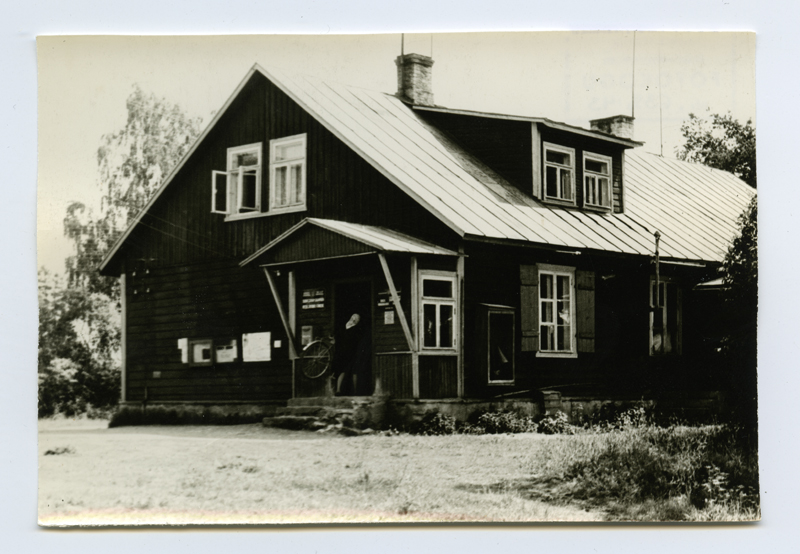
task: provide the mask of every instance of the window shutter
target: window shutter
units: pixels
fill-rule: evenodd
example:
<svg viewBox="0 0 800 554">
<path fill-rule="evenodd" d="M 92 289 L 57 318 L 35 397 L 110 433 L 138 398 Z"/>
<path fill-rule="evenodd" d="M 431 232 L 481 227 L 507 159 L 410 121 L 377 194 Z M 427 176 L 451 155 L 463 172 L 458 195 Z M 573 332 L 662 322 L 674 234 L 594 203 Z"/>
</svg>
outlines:
<svg viewBox="0 0 800 554">
<path fill-rule="evenodd" d="M 592 271 L 584 271 L 578 270 L 576 273 L 576 315 L 577 347 L 579 352 L 595 352 L 595 273 Z"/>
<path fill-rule="evenodd" d="M 521 311 L 521 315 L 520 319 L 522 335 L 522 350 L 527 352 L 538 351 L 539 341 L 539 312 L 538 289 L 538 267 L 535 265 L 520 265 L 520 277 L 521 285 L 520 289 Z"/>
</svg>

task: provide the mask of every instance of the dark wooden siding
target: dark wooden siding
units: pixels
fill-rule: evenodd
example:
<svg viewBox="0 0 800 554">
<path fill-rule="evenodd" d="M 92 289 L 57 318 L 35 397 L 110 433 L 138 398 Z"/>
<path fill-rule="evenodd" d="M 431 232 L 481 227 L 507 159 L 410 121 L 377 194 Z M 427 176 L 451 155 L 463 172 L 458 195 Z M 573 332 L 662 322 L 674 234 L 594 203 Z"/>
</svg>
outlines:
<svg viewBox="0 0 800 554">
<path fill-rule="evenodd" d="M 125 293 L 127 301 L 127 400 L 143 401 L 146 387 L 148 400 L 231 400 L 268 401 L 286 398 L 291 394 L 290 365 L 286 338 L 264 277 L 259 271 L 239 268 L 234 260 L 164 268 L 150 267 L 142 263 L 130 272 Z M 199 367 L 182 362 L 178 342 L 181 338 L 241 339 L 241 333 L 272 332 L 271 340 L 283 340 L 283 348 L 272 349 L 272 360 L 267 362 L 240 362 Z"/>
<path fill-rule="evenodd" d="M 694 299 L 698 293 L 692 291 L 693 285 L 701 281 L 709 270 L 662 265 L 662 275 L 678 280 L 683 289 L 683 356 L 656 358 L 649 356 L 649 312 L 648 287 L 653 268 L 647 259 L 638 260 L 620 256 L 570 256 L 544 250 L 515 248 L 497 245 L 469 244 L 465 265 L 465 393 L 467 397 L 486 397 L 516 392 L 527 395 L 544 388 L 555 388 L 564 392 L 613 394 L 662 388 L 666 390 L 702 386 L 713 389 L 710 369 L 703 366 L 701 351 L 707 349 L 708 317 Z M 522 339 L 520 303 L 520 264 L 538 264 L 542 263 L 574 267 L 577 273 L 589 270 L 594 273 L 595 329 L 594 352 L 579 352 L 576 358 L 565 359 L 537 357 L 535 351 L 521 351 Z M 481 326 L 482 303 L 514 307 L 517 325 L 515 381 L 513 385 L 488 385 L 486 373 L 484 335 Z"/>
<path fill-rule="evenodd" d="M 255 74 L 128 239 L 121 254 L 125 266 L 132 267 L 137 259 L 148 258 L 156 265 L 174 265 L 231 257 L 243 259 L 306 217 L 326 218 L 387 227 L 445 246 L 454 246 L 456 238 L 451 230 L 388 180 L 260 74 Z M 211 170 L 226 170 L 226 148 L 258 142 L 262 142 L 262 198 L 266 204 L 269 197 L 269 140 L 307 132 L 307 211 L 279 214 L 225 223 L 223 214 L 211 214 Z M 117 271 L 118 266 L 112 264 L 108 271 Z"/>
<path fill-rule="evenodd" d="M 457 397 L 457 357 L 452 355 L 420 355 L 419 360 L 419 384 L 420 398 L 425 399 L 452 398 Z"/>
<path fill-rule="evenodd" d="M 374 373 L 376 384 L 380 381 L 380 393 L 399 399 L 413 398 L 412 367 L 412 360 L 410 354 L 380 354 L 375 357 L 373 374 Z"/>
<path fill-rule="evenodd" d="M 447 134 L 457 143 L 525 193 L 532 194 L 532 175 L 531 156 L 532 140 L 530 123 L 524 122 L 433 112 L 420 111 L 416 113 L 430 123 Z"/>
<path fill-rule="evenodd" d="M 278 246 L 271 250 L 270 263 L 279 263 L 295 261 L 322 259 L 337 256 L 346 256 L 362 254 L 374 251 L 374 249 L 364 244 L 316 226 L 306 224 L 304 227 L 290 237 L 280 242 Z"/>
</svg>

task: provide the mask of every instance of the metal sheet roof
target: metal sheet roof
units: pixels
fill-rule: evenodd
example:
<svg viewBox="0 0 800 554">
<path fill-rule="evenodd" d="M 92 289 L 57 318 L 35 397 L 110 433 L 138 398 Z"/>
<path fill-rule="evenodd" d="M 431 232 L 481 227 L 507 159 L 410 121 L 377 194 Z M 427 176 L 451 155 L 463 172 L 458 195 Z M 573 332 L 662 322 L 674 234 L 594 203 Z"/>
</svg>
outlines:
<svg viewBox="0 0 800 554">
<path fill-rule="evenodd" d="M 311 77 L 260 69 L 289 95 L 390 179 L 460 234 L 467 237 L 534 242 L 568 248 L 585 248 L 622 253 L 651 255 L 654 247 L 653 233 L 658 229 L 662 236 L 660 248 L 663 256 L 678 259 L 721 261 L 737 230 L 737 218 L 756 192 L 732 174 L 701 165 L 664 158 L 644 152 L 627 151 L 625 166 L 625 214 L 600 214 L 546 205 L 520 191 L 424 121 L 410 108 L 394 96 L 323 81 Z"/>
<path fill-rule="evenodd" d="M 420 255 L 428 254 L 458 256 L 458 253 L 387 228 L 350 223 L 341 221 L 315 218 L 307 218 L 302 221 L 244 260 L 240 265 L 247 265 L 277 247 L 303 228 L 312 225 L 337 234 L 358 242 L 376 251 L 413 254 Z"/>
<path fill-rule="evenodd" d="M 726 172 L 641 152 L 627 151 L 625 166 L 625 214 L 599 214 L 545 205 L 520 191 L 424 121 L 408 106 L 392 95 L 366 90 L 272 69 L 268 70 L 255 65 L 192 148 L 177 166 L 104 259 L 101 270 L 108 265 L 144 213 L 150 208 L 255 71 L 263 74 L 389 179 L 461 236 L 478 239 L 524 241 L 560 247 L 648 255 L 653 252 L 653 231 L 661 231 L 661 255 L 678 259 L 721 261 L 737 229 L 737 218 L 755 192 L 742 181 Z"/>
</svg>

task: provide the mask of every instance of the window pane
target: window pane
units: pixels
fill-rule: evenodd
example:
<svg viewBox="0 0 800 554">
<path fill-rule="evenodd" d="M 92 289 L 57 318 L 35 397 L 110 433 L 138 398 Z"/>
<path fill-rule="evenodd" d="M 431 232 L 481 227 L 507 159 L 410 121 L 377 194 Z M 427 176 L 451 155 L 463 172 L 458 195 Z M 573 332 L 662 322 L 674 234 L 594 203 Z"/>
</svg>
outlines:
<svg viewBox="0 0 800 554">
<path fill-rule="evenodd" d="M 302 142 L 295 142 L 277 146 L 275 147 L 275 159 L 273 160 L 278 162 L 283 161 L 301 158 L 303 158 L 305 154 Z"/>
<path fill-rule="evenodd" d="M 592 172 L 604 174 L 608 175 L 608 164 L 605 162 L 598 161 L 587 159 L 585 162 L 585 169 Z"/>
<path fill-rule="evenodd" d="M 550 197 L 558 197 L 558 169 L 554 167 L 548 166 L 546 169 L 546 195 Z"/>
<path fill-rule="evenodd" d="M 553 299 L 553 288 L 552 284 L 553 276 L 548 274 L 540 274 L 540 298 L 545 299 Z"/>
<path fill-rule="evenodd" d="M 242 190 L 241 207 L 245 209 L 257 209 L 257 175 L 253 172 L 248 172 L 243 174 L 242 175 Z"/>
<path fill-rule="evenodd" d="M 292 183 L 293 187 L 292 190 L 293 192 L 291 200 L 293 204 L 299 204 L 303 203 L 302 178 L 302 165 L 298 164 L 291 167 L 292 174 Z"/>
<path fill-rule="evenodd" d="M 557 310 L 558 312 L 558 324 L 564 324 L 569 325 L 571 316 L 570 311 L 570 305 L 568 301 L 559 301 Z"/>
<path fill-rule="evenodd" d="M 561 171 L 561 197 L 565 200 L 572 200 L 571 171 L 563 169 Z"/>
<path fill-rule="evenodd" d="M 282 206 L 286 204 L 287 196 L 287 167 L 276 168 L 275 174 L 276 178 L 274 198 L 276 206 Z"/>
<path fill-rule="evenodd" d="M 553 326 L 543 325 L 540 328 L 540 350 L 554 350 L 553 344 L 554 336 L 553 337 L 554 328 Z"/>
<path fill-rule="evenodd" d="M 610 206 L 610 201 L 609 180 L 606 178 L 599 178 L 599 204 L 603 206 Z"/>
<path fill-rule="evenodd" d="M 253 166 L 258 164 L 258 153 L 256 149 L 252 151 L 244 152 L 236 155 L 234 162 L 236 168 L 243 166 Z"/>
<path fill-rule="evenodd" d="M 452 281 L 446 280 L 423 279 L 423 296 L 427 297 L 446 298 L 453 298 Z"/>
<path fill-rule="evenodd" d="M 563 165 L 571 165 L 571 158 L 570 154 L 551 150 L 546 150 L 546 161 Z"/>
<path fill-rule="evenodd" d="M 430 304 L 423 304 L 423 345 L 427 347 L 436 347 L 436 305 Z"/>
<path fill-rule="evenodd" d="M 228 173 L 217 173 L 214 177 L 215 180 L 214 185 L 215 189 L 214 194 L 214 210 L 217 211 L 228 212 L 227 199 L 227 187 Z"/>
<path fill-rule="evenodd" d="M 553 303 L 550 301 L 542 301 L 541 304 L 541 323 L 554 323 L 553 314 Z"/>
<path fill-rule="evenodd" d="M 595 177 L 591 176 L 586 176 L 585 179 L 586 202 L 591 204 L 595 204 L 597 203 L 595 183 Z"/>
<path fill-rule="evenodd" d="M 570 280 L 569 276 L 558 275 L 557 278 L 557 299 L 569 300 L 570 294 Z"/>
<path fill-rule="evenodd" d="M 199 343 L 194 343 L 192 351 L 192 358 L 193 362 L 197 363 L 204 362 L 209 362 L 211 359 L 211 342 L 201 342 Z"/>
<path fill-rule="evenodd" d="M 572 347 L 571 342 L 571 330 L 569 326 L 559 326 L 557 327 L 558 331 L 558 350 L 563 351 L 571 351 Z"/>
<path fill-rule="evenodd" d="M 513 327 L 514 317 L 509 313 L 490 313 L 489 318 L 489 380 L 494 381 L 508 381 L 513 380 L 513 348 L 514 344 Z"/>
<path fill-rule="evenodd" d="M 453 306 L 449 305 L 441 305 L 438 306 L 440 314 L 439 346 L 444 347 L 453 347 Z"/>
</svg>

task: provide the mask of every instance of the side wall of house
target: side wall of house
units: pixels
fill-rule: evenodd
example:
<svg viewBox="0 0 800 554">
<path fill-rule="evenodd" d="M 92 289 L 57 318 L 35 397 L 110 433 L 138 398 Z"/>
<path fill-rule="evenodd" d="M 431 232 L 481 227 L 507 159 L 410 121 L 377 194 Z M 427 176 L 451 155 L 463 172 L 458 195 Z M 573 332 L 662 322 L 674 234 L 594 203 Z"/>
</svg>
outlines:
<svg viewBox="0 0 800 554">
<path fill-rule="evenodd" d="M 545 250 L 472 243 L 467 250 L 465 285 L 466 336 L 472 338 L 465 343 L 465 382 L 466 396 L 487 398 L 503 395 L 536 395 L 536 391 L 552 388 L 573 395 L 635 396 L 639 394 L 675 390 L 716 390 L 720 388 L 719 369 L 709 362 L 709 318 L 696 298 L 698 292 L 691 290 L 711 269 L 662 265 L 662 277 L 680 284 L 682 297 L 682 355 L 655 357 L 650 355 L 649 336 L 649 288 L 654 269 L 648 259 L 586 253 L 571 255 Z M 584 278 L 593 274 L 594 289 L 591 295 L 594 306 L 593 346 L 585 351 L 586 341 L 578 333 L 578 356 L 571 358 L 547 357 L 523 347 L 523 300 L 521 290 L 520 266 L 536 266 L 540 263 L 572 268 Z M 488 371 L 486 315 L 489 310 L 501 311 L 506 307 L 514 314 L 514 380 L 503 384 L 490 383 Z M 576 319 L 582 318 L 587 306 L 576 306 Z M 577 302 L 587 302 L 588 296 L 577 290 Z"/>
<path fill-rule="evenodd" d="M 389 227 L 440 244 L 455 243 L 454 233 L 355 153 L 258 72 L 249 81 L 138 225 L 107 271 L 127 274 L 127 401 L 143 400 L 266 401 L 291 398 L 292 370 L 283 326 L 265 276 L 258 268 L 239 268 L 238 263 L 306 217 L 326 218 Z M 307 133 L 307 210 L 225 222 L 225 215 L 211 213 L 212 170 L 226 170 L 227 148 L 254 143 L 262 143 L 262 200 L 269 202 L 269 140 L 303 133 Z M 215 366 L 193 366 L 182 362 L 177 340 L 241 338 L 244 333 L 271 332 L 273 345 L 271 362 L 240 362 Z M 281 293 L 286 303 L 288 290 L 284 271 Z"/>
<path fill-rule="evenodd" d="M 285 399 L 291 395 L 291 365 L 288 354 L 288 343 L 264 276 L 259 269 L 240 269 L 235 261 L 217 261 L 180 266 L 158 267 L 141 263 L 126 276 L 127 401 L 231 401 L 265 402 Z M 214 341 L 236 340 L 238 355 L 236 362 L 199 365 L 190 364 L 189 356 L 179 348 L 181 339 L 185 340 L 184 347 L 189 350 L 191 340 L 210 339 Z M 247 334 L 269 332 L 272 345 L 271 360 L 242 361 L 242 337 Z M 281 347 L 275 349 L 276 341 L 280 341 Z"/>
</svg>

